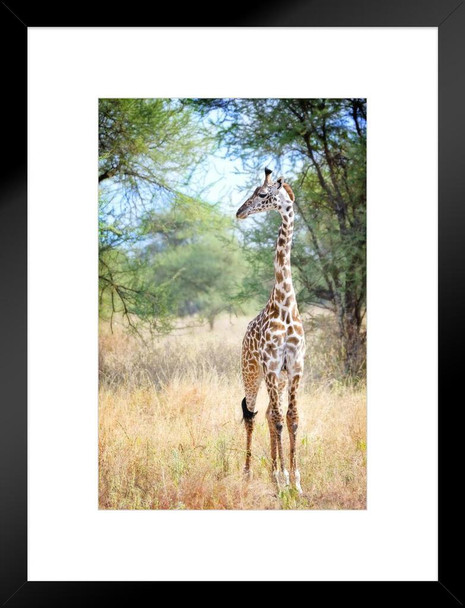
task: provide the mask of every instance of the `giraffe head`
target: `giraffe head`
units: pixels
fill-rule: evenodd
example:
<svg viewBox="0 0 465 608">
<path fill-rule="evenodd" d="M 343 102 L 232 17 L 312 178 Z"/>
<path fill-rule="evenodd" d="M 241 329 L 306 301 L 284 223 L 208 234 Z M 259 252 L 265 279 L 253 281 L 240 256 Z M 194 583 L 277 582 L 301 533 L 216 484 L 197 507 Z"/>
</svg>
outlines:
<svg viewBox="0 0 465 608">
<path fill-rule="evenodd" d="M 280 177 L 274 184 L 271 179 L 271 170 L 265 167 L 265 179 L 263 184 L 255 189 L 253 193 L 243 204 L 237 211 L 236 216 L 239 219 L 244 219 L 253 214 L 273 210 L 283 213 L 289 212 L 294 200 L 294 195 L 289 185 L 284 182 L 284 178 Z"/>
</svg>

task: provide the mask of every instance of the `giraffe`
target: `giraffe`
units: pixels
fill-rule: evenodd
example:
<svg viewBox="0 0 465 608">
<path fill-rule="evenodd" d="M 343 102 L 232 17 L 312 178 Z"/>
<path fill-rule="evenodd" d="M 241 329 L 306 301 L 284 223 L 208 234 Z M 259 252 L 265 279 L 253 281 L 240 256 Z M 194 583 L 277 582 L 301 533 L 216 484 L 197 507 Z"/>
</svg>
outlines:
<svg viewBox="0 0 465 608">
<path fill-rule="evenodd" d="M 277 239 L 274 260 L 275 282 L 266 306 L 248 325 L 242 344 L 241 368 L 245 394 L 242 404 L 242 409 L 246 432 L 246 457 L 244 473 L 249 476 L 252 450 L 252 438 L 254 426 L 256 397 L 261 383 L 264 377 L 270 402 L 266 414 L 270 436 L 272 475 L 279 489 L 281 479 L 287 485 L 291 482 L 298 492 L 302 493 L 296 455 L 296 438 L 299 418 L 297 408 L 297 392 L 304 368 L 305 339 L 302 321 L 298 310 L 291 272 L 291 250 L 294 220 L 294 192 L 281 176 L 274 184 L 271 178 L 272 171 L 265 167 L 265 180 L 236 212 L 237 219 L 244 219 L 253 214 L 273 210 L 280 212 L 282 220 Z M 284 464 L 282 438 L 284 415 L 284 401 L 286 382 L 288 386 L 288 405 L 286 420 L 290 441 L 290 478 Z"/>
</svg>

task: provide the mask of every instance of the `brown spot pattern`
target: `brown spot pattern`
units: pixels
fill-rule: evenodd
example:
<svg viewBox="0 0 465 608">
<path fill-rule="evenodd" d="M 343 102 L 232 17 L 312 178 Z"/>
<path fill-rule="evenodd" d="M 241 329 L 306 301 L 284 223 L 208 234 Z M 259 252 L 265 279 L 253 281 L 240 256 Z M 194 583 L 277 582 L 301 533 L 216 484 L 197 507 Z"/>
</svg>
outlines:
<svg viewBox="0 0 465 608">
<path fill-rule="evenodd" d="M 269 400 L 269 404 L 266 414 L 269 426 L 272 471 L 275 476 L 279 468 L 283 475 L 285 471 L 281 433 L 284 421 L 284 396 L 287 383 L 289 400 L 286 420 L 290 441 L 290 479 L 300 489 L 296 457 L 296 439 L 298 424 L 297 401 L 297 391 L 303 371 L 303 359 L 305 347 L 303 327 L 299 314 L 291 277 L 290 255 L 294 222 L 294 213 L 291 202 L 295 200 L 294 194 L 290 186 L 286 183 L 278 190 L 268 177 L 263 186 L 256 188 L 253 194 L 240 209 L 244 217 L 256 212 L 277 209 L 283 217 L 275 249 L 275 284 L 265 308 L 249 323 L 243 341 L 241 360 L 241 367 L 247 408 L 251 411 L 255 411 L 256 398 L 261 382 L 265 379 Z M 249 471 L 252 451 L 252 438 L 255 418 L 250 418 L 246 425 L 246 454 L 245 471 Z M 265 198 L 257 195 L 263 192 L 269 193 Z"/>
</svg>

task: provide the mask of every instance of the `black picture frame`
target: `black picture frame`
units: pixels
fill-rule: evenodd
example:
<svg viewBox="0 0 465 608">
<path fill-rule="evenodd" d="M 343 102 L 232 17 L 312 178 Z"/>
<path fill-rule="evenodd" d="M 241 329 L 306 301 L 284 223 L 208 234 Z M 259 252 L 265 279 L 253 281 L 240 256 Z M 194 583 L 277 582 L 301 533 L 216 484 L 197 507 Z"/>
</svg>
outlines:
<svg viewBox="0 0 465 608">
<path fill-rule="evenodd" d="M 438 27 L 439 48 L 438 67 L 439 99 L 439 301 L 439 387 L 438 396 L 439 444 L 439 495 L 438 582 L 313 582 L 287 583 L 289 593 L 308 594 L 308 600 L 321 605 L 377 605 L 378 598 L 400 605 L 463 605 L 463 592 L 460 581 L 462 530 L 457 493 L 460 485 L 460 439 L 456 413 L 461 407 L 461 352 L 464 299 L 462 240 L 465 224 L 464 109 L 465 51 L 465 4 L 463 0 L 370 0 L 307 0 L 289 0 L 285 3 L 240 0 L 225 7 L 212 3 L 192 4 L 148 7 L 137 1 L 118 11 L 107 3 L 85 1 L 71 7 L 59 2 L 37 3 L 26 6 L 19 0 L 7 0 L 0 5 L 1 25 L 3 103 L 3 152 L 0 215 L 0 264 L 2 275 L 0 294 L 0 372 L 1 376 L 0 465 L 1 496 L 0 559 L 0 605 L 12 608 L 19 606 L 75 606 L 91 599 L 104 605 L 137 605 L 146 593 L 158 593 L 161 585 L 172 587 L 169 582 L 33 582 L 27 580 L 27 31 L 28 27 L 230 26 L 307 27 Z M 204 590 L 200 583 L 184 582 L 194 597 Z M 277 559 L 276 579 L 279 583 L 279 563 Z"/>
</svg>

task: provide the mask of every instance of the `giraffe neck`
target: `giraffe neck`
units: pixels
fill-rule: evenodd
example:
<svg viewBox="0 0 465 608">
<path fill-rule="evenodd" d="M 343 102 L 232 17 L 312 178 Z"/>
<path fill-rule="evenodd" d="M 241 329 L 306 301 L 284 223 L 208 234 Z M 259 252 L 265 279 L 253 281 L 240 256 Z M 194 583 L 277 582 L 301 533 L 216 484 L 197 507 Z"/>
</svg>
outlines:
<svg viewBox="0 0 465 608">
<path fill-rule="evenodd" d="M 277 238 L 274 263 L 275 275 L 275 286 L 281 286 L 286 284 L 292 288 L 291 259 L 291 255 L 292 239 L 294 227 L 294 212 L 291 206 L 289 211 L 281 213 L 282 221 Z M 289 292 L 289 289 L 284 290 Z"/>
</svg>

